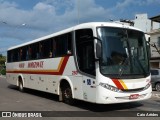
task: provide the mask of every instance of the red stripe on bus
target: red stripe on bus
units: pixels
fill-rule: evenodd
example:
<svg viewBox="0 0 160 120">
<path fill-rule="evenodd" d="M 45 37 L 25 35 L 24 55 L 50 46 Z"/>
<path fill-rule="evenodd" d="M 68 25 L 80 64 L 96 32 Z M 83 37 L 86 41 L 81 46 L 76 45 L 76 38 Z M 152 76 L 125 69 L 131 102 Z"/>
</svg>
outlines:
<svg viewBox="0 0 160 120">
<path fill-rule="evenodd" d="M 56 71 L 52 70 L 54 71 L 49 71 L 45 70 L 47 71 L 43 70 L 35 70 L 31 71 L 27 70 L 26 71 L 24 70 L 20 70 L 6 71 L 8 73 L 15 73 L 28 74 L 39 74 L 52 75 L 62 75 L 67 64 L 69 57 L 70 56 L 64 57 L 63 61 L 62 62 L 62 63 L 59 64 L 60 68 L 58 71 L 54 70 Z"/>
<path fill-rule="evenodd" d="M 117 79 L 112 79 L 112 80 L 119 90 L 120 89 L 124 89 L 119 80 Z"/>
<path fill-rule="evenodd" d="M 69 56 L 65 57 L 62 63 L 59 73 L 59 75 L 62 75 L 66 66 L 67 62 L 68 62 Z"/>
</svg>

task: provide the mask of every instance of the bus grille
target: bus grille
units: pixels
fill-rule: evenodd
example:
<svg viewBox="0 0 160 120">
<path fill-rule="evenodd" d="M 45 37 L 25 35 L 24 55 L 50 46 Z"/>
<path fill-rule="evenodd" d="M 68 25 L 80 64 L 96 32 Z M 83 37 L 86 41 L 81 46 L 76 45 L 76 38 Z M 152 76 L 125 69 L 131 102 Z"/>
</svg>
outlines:
<svg viewBox="0 0 160 120">
<path fill-rule="evenodd" d="M 123 92 L 136 92 L 143 91 L 144 90 L 144 86 L 143 88 L 131 89 L 122 89 Z"/>
</svg>

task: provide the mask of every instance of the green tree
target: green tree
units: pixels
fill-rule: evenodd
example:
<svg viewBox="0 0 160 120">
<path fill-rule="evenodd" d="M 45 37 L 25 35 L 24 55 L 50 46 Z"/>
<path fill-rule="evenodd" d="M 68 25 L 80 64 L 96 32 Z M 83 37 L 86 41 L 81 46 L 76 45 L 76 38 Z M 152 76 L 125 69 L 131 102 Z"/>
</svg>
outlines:
<svg viewBox="0 0 160 120">
<path fill-rule="evenodd" d="M 6 57 L 5 56 L 1 56 L 0 54 L 0 63 L 1 67 L 3 65 L 5 65 L 6 59 Z"/>
<path fill-rule="evenodd" d="M 1 54 L 0 55 L 0 74 L 5 75 L 6 73 L 5 65 L 6 59 L 6 57 Z"/>
</svg>

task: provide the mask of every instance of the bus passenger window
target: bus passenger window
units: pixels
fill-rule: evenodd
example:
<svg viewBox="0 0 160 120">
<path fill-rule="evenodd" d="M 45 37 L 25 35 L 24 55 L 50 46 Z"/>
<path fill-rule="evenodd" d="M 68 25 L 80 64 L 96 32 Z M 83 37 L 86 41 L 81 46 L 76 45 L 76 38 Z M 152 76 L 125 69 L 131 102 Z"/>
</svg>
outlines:
<svg viewBox="0 0 160 120">
<path fill-rule="evenodd" d="M 42 58 L 42 51 L 43 47 L 41 43 L 39 45 L 39 52 L 37 56 L 38 58 Z"/>
<path fill-rule="evenodd" d="M 20 49 L 20 62 L 22 59 L 22 49 Z"/>
<path fill-rule="evenodd" d="M 64 34 L 55 38 L 56 42 L 55 40 L 56 44 L 55 45 L 57 46 L 54 46 L 54 49 L 56 49 L 56 57 L 66 56 L 67 55 L 71 55 L 72 53 L 72 33 L 68 33 Z"/>
<path fill-rule="evenodd" d="M 54 38 L 53 39 L 52 47 L 53 47 L 52 53 L 52 57 L 55 57 L 56 55 L 56 42 Z"/>
<path fill-rule="evenodd" d="M 53 56 L 52 52 L 49 53 L 49 58 L 52 58 Z"/>
<path fill-rule="evenodd" d="M 31 59 L 32 54 L 32 50 L 31 47 L 29 47 L 28 52 L 28 59 Z"/>
</svg>

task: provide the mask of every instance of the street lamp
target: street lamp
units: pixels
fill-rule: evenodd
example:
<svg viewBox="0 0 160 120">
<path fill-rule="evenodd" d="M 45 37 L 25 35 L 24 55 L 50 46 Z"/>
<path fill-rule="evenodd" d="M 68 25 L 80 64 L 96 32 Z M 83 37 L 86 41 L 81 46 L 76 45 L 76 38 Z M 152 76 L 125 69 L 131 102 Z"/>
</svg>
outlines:
<svg viewBox="0 0 160 120">
<path fill-rule="evenodd" d="M 17 30 L 18 29 L 24 26 L 26 26 L 26 23 L 25 23 L 18 25 L 14 26 L 10 24 L 8 24 L 8 22 L 1 20 L 0 19 L 0 24 L 4 27 L 5 24 L 6 27 L 10 27 L 10 28 L 15 30 L 12 30 L 12 33 L 15 33 Z M 0 54 L 2 54 L 6 52 L 6 50 L 4 50 L 0 49 Z M 0 47 L 2 47 L 1 45 Z M 2 25 L 2 24 L 3 24 L 4 25 Z M 5 32 L 6 32 L 6 31 L 5 30 Z M 11 37 L 11 36 L 10 35 L 10 37 Z"/>
<path fill-rule="evenodd" d="M 5 21 L 0 21 L 0 23 L 2 23 L 8 25 L 10 25 Z M 21 26 L 26 26 L 26 23 L 22 23 L 22 24 L 19 25 Z M 18 24 L 17 26 L 19 26 Z"/>
</svg>

